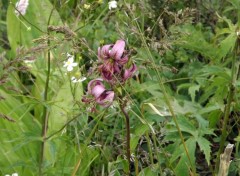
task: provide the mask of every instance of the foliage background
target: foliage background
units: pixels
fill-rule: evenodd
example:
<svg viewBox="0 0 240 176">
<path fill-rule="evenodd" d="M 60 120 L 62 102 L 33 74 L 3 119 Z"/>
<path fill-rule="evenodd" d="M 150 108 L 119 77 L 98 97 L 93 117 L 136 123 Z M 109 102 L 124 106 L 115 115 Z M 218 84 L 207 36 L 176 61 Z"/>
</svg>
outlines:
<svg viewBox="0 0 240 176">
<path fill-rule="evenodd" d="M 97 67 L 97 48 L 105 44 L 114 43 L 119 39 L 124 39 L 131 53 L 131 57 L 138 66 L 138 71 L 134 78 L 128 84 L 124 85 L 124 91 L 128 96 L 128 112 L 131 118 L 131 152 L 134 157 L 131 167 L 131 175 L 175 175 L 184 176 L 196 173 L 200 175 L 213 175 L 217 174 L 218 155 L 220 146 L 229 143 L 235 144 L 229 175 L 238 175 L 240 170 L 239 161 L 239 63 L 238 35 L 239 25 L 240 2 L 236 0 L 214 0 L 210 1 L 202 0 L 191 1 L 187 0 L 178 1 L 172 0 L 119 0 L 117 9 L 108 10 L 108 1 L 92 0 L 79 1 L 75 0 L 30 0 L 26 15 L 17 18 L 14 12 L 15 1 L 1 0 L 0 5 L 1 10 L 0 33 L 0 57 L 1 61 L 0 70 L 0 175 L 16 172 L 20 175 L 38 175 L 40 166 L 44 175 L 123 175 L 127 169 L 127 162 L 125 154 L 125 129 L 124 120 L 116 101 L 111 108 L 106 109 L 98 107 L 98 113 L 89 112 L 89 105 L 82 103 L 81 99 L 86 90 L 87 84 L 91 79 L 96 78 L 96 74 L 90 74 L 89 70 Z M 79 63 L 79 68 L 72 73 L 76 76 L 86 76 L 87 80 L 81 83 L 73 84 L 70 76 L 63 67 L 63 63 L 66 59 L 66 52 L 75 55 L 75 61 Z M 45 110 L 49 111 L 49 119 L 43 165 L 41 165 L 41 144 L 43 140 L 42 131 Z M 48 93 L 48 99 L 44 99 L 46 80 L 50 77 Z M 49 26 L 62 27 L 63 32 L 50 31 Z M 181 132 L 188 151 L 187 155 L 178 130 L 178 126 Z M 51 63 L 50 74 L 48 75 L 48 57 Z M 26 63 L 25 60 L 34 60 L 34 63 Z M 90 8 L 83 7 L 87 4 Z"/>
</svg>

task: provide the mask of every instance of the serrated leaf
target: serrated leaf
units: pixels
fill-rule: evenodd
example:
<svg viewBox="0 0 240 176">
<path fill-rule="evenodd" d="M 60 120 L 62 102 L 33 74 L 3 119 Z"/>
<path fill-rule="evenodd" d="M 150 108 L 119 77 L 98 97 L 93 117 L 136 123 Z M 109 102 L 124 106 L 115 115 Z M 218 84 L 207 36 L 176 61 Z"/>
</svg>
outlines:
<svg viewBox="0 0 240 176">
<path fill-rule="evenodd" d="M 210 159 L 211 147 L 210 149 L 211 143 L 205 138 L 200 136 L 200 137 L 197 138 L 197 142 L 199 146 L 201 151 L 203 151 L 203 152 L 205 156 L 206 162 L 207 160 L 208 166 L 210 163 Z"/>
<path fill-rule="evenodd" d="M 189 119 L 183 116 L 179 116 L 177 119 L 178 124 L 181 130 L 182 131 L 186 132 L 192 135 L 193 136 L 195 136 L 199 133 L 196 131 L 196 127 L 190 122 L 192 121 L 187 120 Z M 172 123 L 168 123 L 174 125 L 175 127 L 175 123 L 174 122 L 170 122 Z"/>
<path fill-rule="evenodd" d="M 194 102 L 195 101 L 196 91 L 199 91 L 200 87 L 200 85 L 193 85 L 189 87 L 188 92 L 190 94 L 192 102 Z"/>
<path fill-rule="evenodd" d="M 237 39 L 237 35 L 235 34 L 235 30 L 234 33 L 231 34 L 222 41 L 221 41 L 218 51 L 217 58 L 220 59 L 224 58 L 229 52 L 231 52 L 235 45 L 236 39 Z"/>
</svg>

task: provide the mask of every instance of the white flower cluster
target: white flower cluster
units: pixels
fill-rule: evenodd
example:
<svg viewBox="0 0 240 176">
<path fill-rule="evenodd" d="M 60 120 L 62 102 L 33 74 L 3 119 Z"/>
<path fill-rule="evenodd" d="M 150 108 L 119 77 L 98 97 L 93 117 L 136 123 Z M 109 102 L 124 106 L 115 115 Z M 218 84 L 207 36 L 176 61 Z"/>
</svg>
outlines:
<svg viewBox="0 0 240 176">
<path fill-rule="evenodd" d="M 71 72 L 75 66 L 76 67 L 78 65 L 75 61 L 74 63 L 74 56 L 67 53 L 67 56 L 68 60 L 66 61 L 64 61 L 64 66 L 62 67 L 66 67 L 68 72 Z"/>
<path fill-rule="evenodd" d="M 75 67 L 79 64 L 75 62 L 74 61 L 74 56 L 69 54 L 68 52 L 67 54 L 67 61 L 64 61 L 64 63 L 63 67 L 66 67 L 68 72 L 72 72 L 74 68 Z M 72 83 L 75 83 L 82 82 L 87 79 L 86 77 L 76 78 L 81 75 L 79 74 L 80 75 L 76 74 L 74 74 L 79 76 L 72 76 L 71 79 Z"/>
</svg>

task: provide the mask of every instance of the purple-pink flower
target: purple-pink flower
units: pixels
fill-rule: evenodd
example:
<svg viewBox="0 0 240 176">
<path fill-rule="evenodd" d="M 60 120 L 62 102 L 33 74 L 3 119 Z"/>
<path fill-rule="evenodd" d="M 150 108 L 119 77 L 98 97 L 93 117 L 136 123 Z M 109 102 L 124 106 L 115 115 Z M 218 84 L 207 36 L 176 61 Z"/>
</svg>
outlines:
<svg viewBox="0 0 240 176">
<path fill-rule="evenodd" d="M 136 72 L 137 68 L 135 64 L 132 64 L 130 68 L 129 69 L 125 69 L 123 77 L 124 82 L 125 81 L 130 78 L 131 78 L 134 73 Z"/>
<path fill-rule="evenodd" d="M 106 90 L 106 89 L 102 81 L 104 81 L 103 80 L 99 78 L 94 80 L 93 80 L 88 83 L 88 94 L 93 96 L 94 97 L 94 101 L 98 103 L 100 105 L 104 107 L 109 107 L 112 103 L 114 99 L 114 91 L 108 90 Z M 90 100 L 84 97 L 82 100 L 84 102 L 90 102 Z"/>
<path fill-rule="evenodd" d="M 125 66 L 127 62 L 128 64 L 129 58 L 129 54 L 126 52 L 125 47 L 125 41 L 123 40 L 117 40 L 115 44 L 111 44 L 105 45 L 103 47 L 98 49 L 98 56 L 99 60 L 103 63 L 99 66 L 99 70 L 103 79 L 112 84 L 114 84 L 117 82 L 122 82 L 126 81 L 126 79 L 130 78 L 137 69 L 136 65 L 134 65 L 134 68 L 128 71 L 127 72 L 125 76 Z"/>
<path fill-rule="evenodd" d="M 127 51 L 125 49 L 125 41 L 123 40 L 117 40 L 115 44 L 108 44 L 98 49 L 98 58 L 101 63 L 98 67 L 98 70 L 101 75 L 102 79 L 101 78 L 95 79 L 89 82 L 88 85 L 88 90 L 87 94 L 95 98 L 87 98 L 87 96 L 83 97 L 82 101 L 86 103 L 93 102 L 93 101 L 100 105 L 104 107 L 109 107 L 113 102 L 115 94 L 113 90 L 107 90 L 103 84 L 103 80 L 108 83 L 109 83 L 109 86 L 113 89 L 124 83 L 130 78 L 131 78 L 136 71 L 137 70 L 137 66 L 129 60 L 129 55 Z"/>
</svg>

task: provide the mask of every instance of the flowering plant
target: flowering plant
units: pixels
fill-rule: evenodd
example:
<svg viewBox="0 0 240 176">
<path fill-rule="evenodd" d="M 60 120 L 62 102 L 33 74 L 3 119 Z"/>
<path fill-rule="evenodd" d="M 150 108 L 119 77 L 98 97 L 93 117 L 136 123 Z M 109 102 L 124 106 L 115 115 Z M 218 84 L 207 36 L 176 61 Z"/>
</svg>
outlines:
<svg viewBox="0 0 240 176">
<path fill-rule="evenodd" d="M 110 44 L 104 45 L 101 49 L 99 46 L 98 53 L 98 58 L 100 62 L 100 64 L 98 67 L 98 71 L 102 77 L 97 79 L 93 80 L 88 83 L 88 90 L 87 94 L 92 96 L 94 97 L 93 99 L 89 99 L 85 97 L 82 98 L 83 102 L 87 102 L 94 101 L 98 104 L 104 107 L 109 107 L 112 103 L 114 99 L 115 94 L 113 90 L 117 87 L 120 85 L 118 84 L 124 84 L 128 79 L 132 77 L 135 72 L 136 72 L 137 68 L 135 64 L 130 62 L 129 58 L 129 54 L 125 49 L 125 41 L 123 40 L 117 40 L 115 44 Z M 103 83 L 104 81 L 109 84 L 109 86 L 112 90 L 106 90 L 104 85 Z"/>
<path fill-rule="evenodd" d="M 88 88 L 87 95 L 94 97 L 92 98 L 87 98 L 85 95 L 82 100 L 84 103 L 94 102 L 105 108 L 111 106 L 115 98 L 119 100 L 118 102 L 122 112 L 125 117 L 126 121 L 126 152 L 128 163 L 128 176 L 130 172 L 131 153 L 130 150 L 130 119 L 128 114 L 126 111 L 126 102 L 123 101 L 123 96 L 118 94 L 120 93 L 116 90 L 121 86 L 123 86 L 126 81 L 133 76 L 137 69 L 136 65 L 130 61 L 128 51 L 125 50 L 125 40 L 117 40 L 115 44 L 109 44 L 105 45 L 101 48 L 98 49 L 98 57 L 100 64 L 98 67 L 98 71 L 102 78 L 98 78 L 93 80 L 88 83 Z M 104 81 L 110 88 L 110 91 L 105 88 Z"/>
</svg>

